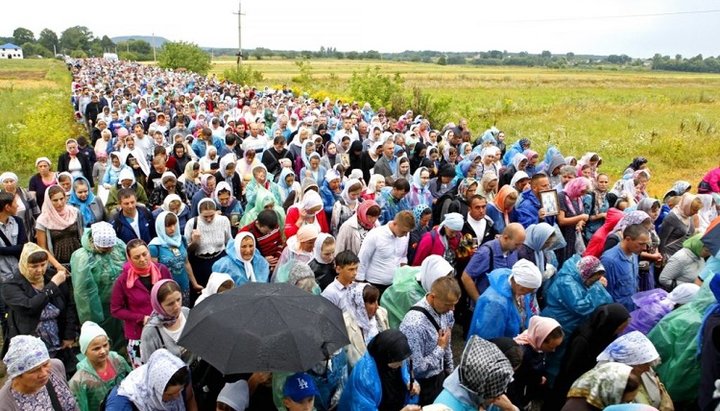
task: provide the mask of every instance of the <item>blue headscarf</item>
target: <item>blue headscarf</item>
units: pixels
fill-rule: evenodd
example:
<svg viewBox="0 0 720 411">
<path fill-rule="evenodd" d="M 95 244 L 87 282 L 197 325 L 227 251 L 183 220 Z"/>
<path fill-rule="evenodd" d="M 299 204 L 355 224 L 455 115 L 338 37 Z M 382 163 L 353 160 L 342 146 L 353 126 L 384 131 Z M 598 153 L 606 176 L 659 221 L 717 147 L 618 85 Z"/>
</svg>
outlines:
<svg viewBox="0 0 720 411">
<path fill-rule="evenodd" d="M 285 196 L 289 195 L 292 189 L 292 187 L 287 185 L 286 181 L 286 177 L 290 175 L 292 175 L 296 177 L 294 172 L 289 168 L 287 168 L 283 167 L 278 180 L 278 184 L 281 190 L 284 192 Z"/>
<path fill-rule="evenodd" d="M 716 299 L 716 302 L 709 307 L 706 311 L 701 324 L 700 328 L 698 332 L 698 344 L 697 355 L 700 356 L 702 352 L 703 341 L 704 337 L 704 331 L 705 325 L 709 317 L 712 315 L 720 313 L 720 274 L 715 274 L 710 282 L 709 287 Z"/>
<path fill-rule="evenodd" d="M 79 176 L 74 179 L 70 197 L 69 204 L 77 208 L 80 212 L 82 216 L 84 225 L 88 226 L 96 222 L 94 214 L 90 207 L 91 204 L 95 202 L 95 196 L 88 181 L 85 177 Z M 88 190 L 88 196 L 85 201 L 80 200 L 75 191 L 75 183 L 81 182 L 85 184 Z"/>
<path fill-rule="evenodd" d="M 182 238 L 180 233 L 179 226 L 176 228 L 175 232 L 172 236 L 168 236 L 166 232 L 165 220 L 168 214 L 175 214 L 169 211 L 162 211 L 155 220 L 155 227 L 157 236 L 148 244 L 150 245 L 176 247 L 180 247 L 182 243 Z"/>
<path fill-rule="evenodd" d="M 413 216 L 414 214 L 416 228 L 420 228 L 420 222 L 422 214 L 425 209 L 430 209 L 429 205 L 424 204 L 420 204 L 414 208 L 413 211 Z"/>
<path fill-rule="evenodd" d="M 544 223 L 534 224 L 529 226 L 526 231 L 526 237 L 524 244 L 534 251 L 536 265 L 541 271 L 545 271 L 545 257 L 543 247 L 547 241 L 554 232 L 553 226 L 543 222 Z"/>
</svg>

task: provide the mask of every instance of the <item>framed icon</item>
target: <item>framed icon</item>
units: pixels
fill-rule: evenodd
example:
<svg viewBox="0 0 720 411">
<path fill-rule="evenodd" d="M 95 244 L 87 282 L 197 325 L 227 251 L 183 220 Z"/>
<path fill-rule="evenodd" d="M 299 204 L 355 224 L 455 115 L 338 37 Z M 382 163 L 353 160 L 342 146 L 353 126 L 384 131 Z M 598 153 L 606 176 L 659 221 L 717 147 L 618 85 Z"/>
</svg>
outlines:
<svg viewBox="0 0 720 411">
<path fill-rule="evenodd" d="M 553 216 L 558 215 L 560 209 L 559 204 L 558 195 L 556 190 L 549 190 L 540 192 L 542 206 L 546 212 L 545 216 Z"/>
</svg>

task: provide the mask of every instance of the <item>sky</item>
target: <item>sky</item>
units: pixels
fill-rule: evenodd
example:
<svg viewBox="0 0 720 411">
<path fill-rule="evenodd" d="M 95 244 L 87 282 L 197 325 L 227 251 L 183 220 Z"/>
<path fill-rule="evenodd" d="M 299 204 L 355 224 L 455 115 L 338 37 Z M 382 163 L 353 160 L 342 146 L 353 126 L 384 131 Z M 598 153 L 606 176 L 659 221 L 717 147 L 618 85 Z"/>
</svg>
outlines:
<svg viewBox="0 0 720 411">
<path fill-rule="evenodd" d="M 656 53 L 673 56 L 720 55 L 720 0 L 555 0 L 533 1 L 527 0 L 473 1 L 469 0 L 417 1 L 366 0 L 353 2 L 332 0 L 291 1 L 243 0 L 242 45 L 245 50 L 259 47 L 287 50 L 319 50 L 321 46 L 335 48 L 340 51 L 363 51 L 398 52 L 406 50 L 467 51 L 500 50 L 537 53 L 547 49 L 555 54 L 626 54 L 633 57 L 651 57 Z M 77 25 L 88 27 L 95 36 L 156 35 L 175 41 L 189 41 L 204 47 L 234 48 L 238 46 L 237 0 L 177 0 L 169 1 L 125 0 L 117 2 L 98 2 L 94 0 L 43 1 L 42 8 L 35 2 L 12 1 L 2 4 L 4 18 L 0 19 L 0 36 L 10 36 L 16 27 L 26 27 L 37 36 L 44 27 L 54 30 L 59 36 L 64 29 Z"/>
</svg>

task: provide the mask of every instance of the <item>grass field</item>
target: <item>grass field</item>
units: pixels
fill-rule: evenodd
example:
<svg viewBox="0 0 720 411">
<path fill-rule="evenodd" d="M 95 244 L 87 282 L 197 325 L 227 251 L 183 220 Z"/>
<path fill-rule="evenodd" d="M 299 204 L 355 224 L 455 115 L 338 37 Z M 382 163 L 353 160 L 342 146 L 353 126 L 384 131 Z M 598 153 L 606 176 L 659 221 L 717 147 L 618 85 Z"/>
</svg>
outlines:
<svg viewBox="0 0 720 411">
<path fill-rule="evenodd" d="M 475 136 L 493 124 L 505 131 L 510 143 L 521 137 L 531 138 L 535 151 L 543 152 L 549 144 L 557 145 L 565 155 L 581 156 L 585 151 L 598 151 L 604 159 L 603 170 L 616 178 L 635 155 L 643 155 L 649 158 L 653 178 L 650 185 L 651 194 L 659 196 L 677 179 L 686 179 L 696 184 L 707 169 L 717 166 L 720 149 L 720 131 L 717 126 L 720 115 L 720 75 L 664 72 L 650 71 L 646 69 L 624 70 L 556 70 L 540 68 L 451 66 L 418 63 L 371 61 L 311 60 L 311 74 L 316 84 L 313 88 L 342 96 L 348 95 L 347 82 L 354 71 L 361 72 L 367 67 L 380 66 L 382 71 L 389 74 L 400 73 L 408 89 L 416 85 L 439 99 L 450 99 L 449 119 L 467 118 Z M 244 63 L 263 73 L 266 85 L 276 87 L 285 83 L 293 86 L 292 79 L 300 73 L 294 61 L 272 60 L 252 60 Z M 218 75 L 235 65 L 235 60 L 216 60 L 212 71 Z"/>
<path fill-rule="evenodd" d="M 34 160 L 40 156 L 48 156 L 54 163 L 63 150 L 65 139 L 78 135 L 81 131 L 73 120 L 73 110 L 70 104 L 70 85 L 71 77 L 63 62 L 55 60 L 0 60 L 0 141 L 0 172 L 12 171 L 19 175 L 22 185 L 26 183 L 29 177 L 34 171 Z"/>
</svg>

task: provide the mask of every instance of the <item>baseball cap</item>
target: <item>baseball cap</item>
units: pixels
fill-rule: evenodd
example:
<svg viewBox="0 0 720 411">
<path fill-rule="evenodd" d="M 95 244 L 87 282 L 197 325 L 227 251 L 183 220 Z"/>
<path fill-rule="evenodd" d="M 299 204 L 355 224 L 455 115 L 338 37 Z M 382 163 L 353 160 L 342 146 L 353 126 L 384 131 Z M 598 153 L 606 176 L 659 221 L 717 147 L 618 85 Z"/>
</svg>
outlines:
<svg viewBox="0 0 720 411">
<path fill-rule="evenodd" d="M 284 397 L 288 397 L 296 402 L 300 402 L 306 398 L 313 397 L 318 394 L 318 392 L 313 380 L 309 375 L 303 372 L 302 372 L 291 375 L 287 378 L 284 385 L 283 392 Z"/>
</svg>

